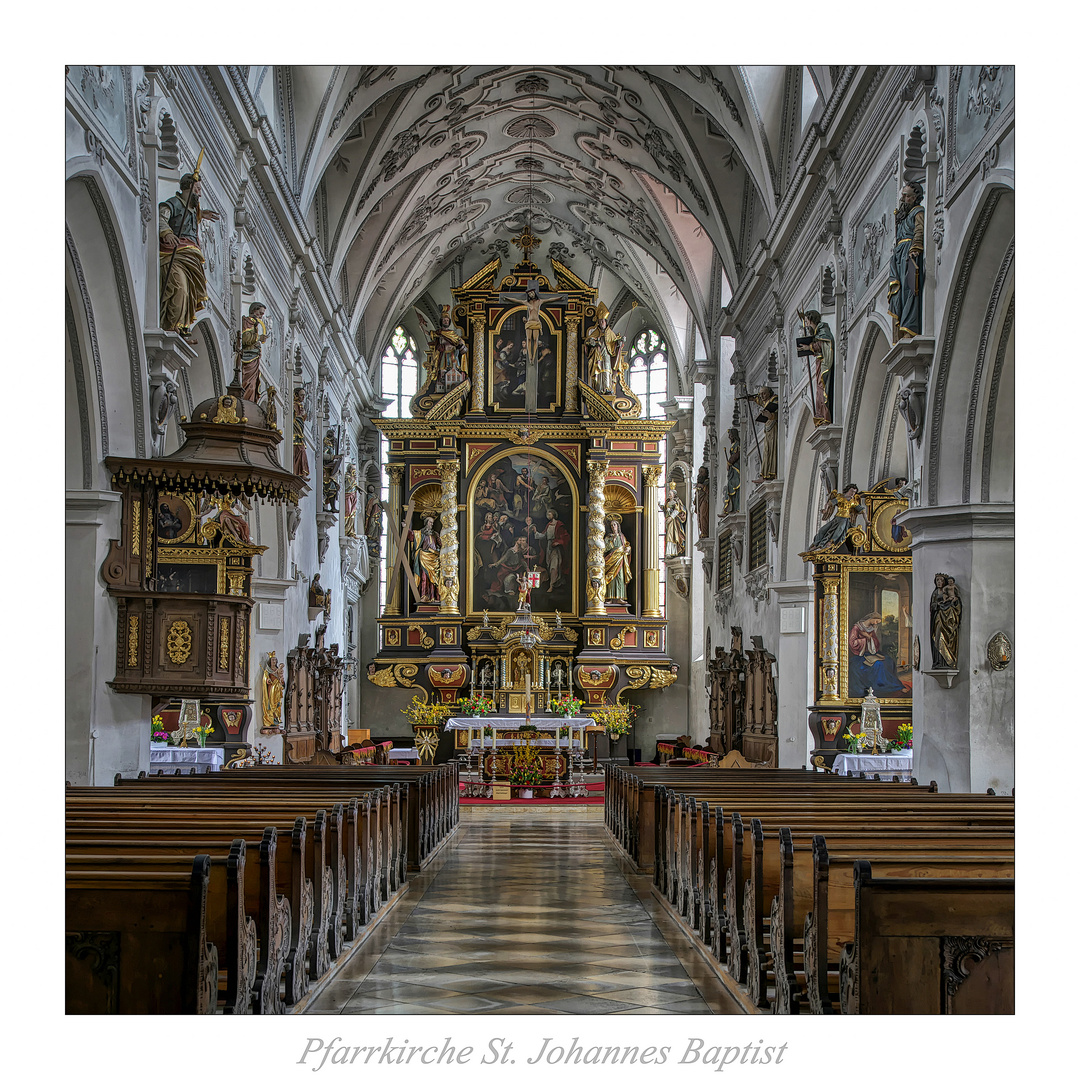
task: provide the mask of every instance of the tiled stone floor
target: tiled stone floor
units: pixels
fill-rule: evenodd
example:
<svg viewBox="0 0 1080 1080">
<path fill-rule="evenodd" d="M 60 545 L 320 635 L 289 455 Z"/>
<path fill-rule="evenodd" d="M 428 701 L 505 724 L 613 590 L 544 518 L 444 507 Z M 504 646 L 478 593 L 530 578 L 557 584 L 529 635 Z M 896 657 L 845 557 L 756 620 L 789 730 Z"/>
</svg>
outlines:
<svg viewBox="0 0 1080 1080">
<path fill-rule="evenodd" d="M 605 836 L 601 807 L 587 815 L 551 812 L 517 814 L 496 810 L 463 811 L 459 832 L 429 868 L 412 879 L 409 893 L 346 962 L 332 981 L 312 1000 L 306 1012 L 321 1014 L 535 1014 L 736 1013 L 741 1012 L 707 965 L 650 896 L 647 879 L 627 880 Z"/>
</svg>

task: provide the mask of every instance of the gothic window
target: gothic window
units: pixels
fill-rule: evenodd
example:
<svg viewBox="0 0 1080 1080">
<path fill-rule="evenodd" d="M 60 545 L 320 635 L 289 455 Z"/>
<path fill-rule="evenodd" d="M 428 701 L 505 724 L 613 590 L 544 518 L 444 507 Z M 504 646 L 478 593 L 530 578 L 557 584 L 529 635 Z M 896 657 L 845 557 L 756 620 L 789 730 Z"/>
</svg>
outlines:
<svg viewBox="0 0 1080 1080">
<path fill-rule="evenodd" d="M 663 420 L 667 418 L 661 403 L 668 398 L 668 364 L 666 343 L 656 330 L 648 329 L 642 331 L 635 339 L 629 353 L 629 383 L 631 391 L 642 401 L 642 418 Z M 661 559 L 659 576 L 660 612 L 666 612 L 666 566 Z M 666 440 L 659 443 L 661 472 L 659 483 L 662 491 L 666 492 L 667 475 L 666 470 Z M 665 518 L 661 513 L 659 525 L 659 550 L 662 554 L 666 551 Z"/>
<path fill-rule="evenodd" d="M 390 400 L 382 414 L 385 418 L 400 418 L 409 416 L 409 402 L 417 391 L 418 364 L 416 344 L 403 327 L 398 326 L 393 333 L 382 358 L 381 373 L 381 396 Z M 380 452 L 382 480 L 381 498 L 385 506 L 389 506 L 389 479 L 385 466 L 388 460 L 388 442 L 383 436 L 380 440 Z M 380 604 L 384 607 L 386 598 L 386 558 L 380 560 Z M 386 542 L 389 546 L 391 541 L 388 535 Z"/>
</svg>

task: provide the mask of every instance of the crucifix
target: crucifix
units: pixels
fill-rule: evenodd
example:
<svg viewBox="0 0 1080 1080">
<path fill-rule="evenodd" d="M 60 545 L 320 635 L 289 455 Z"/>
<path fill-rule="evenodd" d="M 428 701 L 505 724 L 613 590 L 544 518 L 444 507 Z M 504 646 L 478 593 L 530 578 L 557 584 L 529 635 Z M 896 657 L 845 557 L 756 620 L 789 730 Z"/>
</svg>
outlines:
<svg viewBox="0 0 1080 1080">
<path fill-rule="evenodd" d="M 569 298 L 566 293 L 555 293 L 541 292 L 536 279 L 528 279 L 524 293 L 503 293 L 500 300 L 524 304 L 526 309 L 525 333 L 526 339 L 525 343 L 527 352 L 526 365 L 525 407 L 527 412 L 535 412 L 537 405 L 538 354 L 539 336 L 542 325 L 540 318 L 540 308 L 543 303 L 566 304 Z"/>
</svg>

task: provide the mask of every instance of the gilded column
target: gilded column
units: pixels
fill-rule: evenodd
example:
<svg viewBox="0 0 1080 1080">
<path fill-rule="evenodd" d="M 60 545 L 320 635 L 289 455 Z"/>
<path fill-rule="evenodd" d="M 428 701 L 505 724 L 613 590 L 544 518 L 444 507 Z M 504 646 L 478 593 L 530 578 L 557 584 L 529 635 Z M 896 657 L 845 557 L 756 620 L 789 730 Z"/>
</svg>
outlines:
<svg viewBox="0 0 1080 1080">
<path fill-rule="evenodd" d="M 567 316 L 566 321 L 567 330 L 566 343 L 567 352 L 566 359 L 566 410 L 572 412 L 578 409 L 578 334 L 581 320 L 579 316 Z"/>
<path fill-rule="evenodd" d="M 457 481 L 460 470 L 460 460 L 441 460 L 438 465 L 442 487 L 439 575 L 440 615 L 458 615 L 459 577 L 459 555 Z"/>
<path fill-rule="evenodd" d="M 482 412 L 485 404 L 485 372 L 486 368 L 485 341 L 486 316 L 482 313 L 477 315 L 473 315 L 471 319 L 473 331 L 472 356 L 472 412 Z"/>
<path fill-rule="evenodd" d="M 590 484 L 588 494 L 587 578 L 586 593 L 588 605 L 585 615 L 606 615 L 605 596 L 606 591 L 604 547 L 605 535 L 605 495 L 604 490 L 608 465 L 607 461 L 589 461 L 587 464 Z"/>
<path fill-rule="evenodd" d="M 644 603 L 643 614 L 647 616 L 660 617 L 659 560 L 659 493 L 658 484 L 663 468 L 659 465 L 646 465 L 643 470 L 645 489 L 645 513 L 642 543 L 643 549 L 643 569 Z"/>
<path fill-rule="evenodd" d="M 820 658 L 822 667 L 821 695 L 818 704 L 840 703 L 839 685 L 839 576 L 835 574 L 818 575 L 822 581 L 824 593 L 822 608 L 821 643 L 822 653 Z"/>
<path fill-rule="evenodd" d="M 392 534 L 388 528 L 386 559 L 386 572 L 387 602 L 383 612 L 384 616 L 402 614 L 400 582 L 396 589 L 394 578 L 397 553 L 391 542 Z M 392 464 L 385 466 L 389 477 L 389 506 L 387 510 L 388 520 L 394 522 L 396 528 L 401 525 L 401 487 L 405 466 Z"/>
</svg>

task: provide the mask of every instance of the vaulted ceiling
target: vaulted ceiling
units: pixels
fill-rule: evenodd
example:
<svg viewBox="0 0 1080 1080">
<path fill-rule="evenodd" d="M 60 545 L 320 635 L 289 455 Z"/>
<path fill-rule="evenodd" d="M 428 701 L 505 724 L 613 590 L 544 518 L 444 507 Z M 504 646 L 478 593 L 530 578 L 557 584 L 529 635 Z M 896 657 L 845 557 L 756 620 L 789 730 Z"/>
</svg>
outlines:
<svg viewBox="0 0 1080 1080">
<path fill-rule="evenodd" d="M 499 255 L 506 271 L 522 257 L 512 240 L 527 226 L 544 242 L 532 258 L 548 274 L 553 256 L 599 290 L 610 307 L 636 300 L 653 313 L 662 328 L 684 325 L 688 315 L 702 327 L 716 298 L 709 296 L 715 257 L 734 286 L 779 202 L 791 145 L 830 90 L 828 69 L 704 67 L 537 67 L 293 67 L 288 74 L 291 137 L 298 195 L 348 308 L 353 333 L 369 352 L 380 349 L 398 321 L 409 325 L 414 305 L 429 311 L 451 300 L 450 288 Z"/>
</svg>

